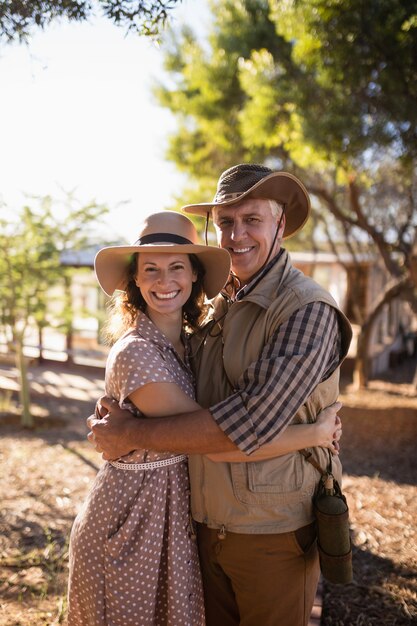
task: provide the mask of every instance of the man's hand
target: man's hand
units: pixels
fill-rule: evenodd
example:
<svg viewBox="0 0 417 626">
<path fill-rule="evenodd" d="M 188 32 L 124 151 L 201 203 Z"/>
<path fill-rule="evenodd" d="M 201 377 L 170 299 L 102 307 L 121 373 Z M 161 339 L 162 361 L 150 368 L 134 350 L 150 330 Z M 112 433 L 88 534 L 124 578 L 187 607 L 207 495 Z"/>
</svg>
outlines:
<svg viewBox="0 0 417 626">
<path fill-rule="evenodd" d="M 87 419 L 87 424 L 90 429 L 87 438 L 97 451 L 102 453 L 103 460 L 114 460 L 131 452 L 134 448 L 130 434 L 132 429 L 137 430 L 140 420 L 133 416 L 131 412 L 120 408 L 116 400 L 108 397 L 101 397 L 96 406 L 96 412 Z M 100 416 L 104 414 L 104 418 Z"/>
<path fill-rule="evenodd" d="M 116 401 L 109 397 L 103 396 L 97 401 L 95 408 L 95 412 L 94 413 L 97 418 L 99 418 L 103 417 L 107 414 L 109 409 L 104 405 L 103 406 L 102 401 L 106 402 L 112 406 L 113 406 L 114 401 L 117 405 L 117 401 Z"/>
</svg>

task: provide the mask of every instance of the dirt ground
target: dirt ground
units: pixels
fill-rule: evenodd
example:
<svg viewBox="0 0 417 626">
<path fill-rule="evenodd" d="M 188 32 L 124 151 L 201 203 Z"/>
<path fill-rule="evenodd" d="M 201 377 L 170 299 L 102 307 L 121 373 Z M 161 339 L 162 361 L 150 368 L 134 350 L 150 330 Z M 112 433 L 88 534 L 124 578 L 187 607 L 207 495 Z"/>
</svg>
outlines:
<svg viewBox="0 0 417 626">
<path fill-rule="evenodd" d="M 356 393 L 348 386 L 342 390 L 343 443 L 344 489 L 349 505 L 353 546 L 354 582 L 348 585 L 332 585 L 323 581 L 322 626 L 391 626 L 417 624 L 417 545 L 416 536 L 417 502 L 416 483 L 417 398 L 410 383 L 415 364 L 407 364 L 405 370 L 384 381 L 374 381 L 366 392 Z M 0 390 L 0 425 L 2 436 L 0 442 L 0 626 L 54 626 L 65 623 L 68 537 L 72 521 L 102 461 L 85 440 L 85 418 L 91 411 L 101 383 L 97 374 L 96 386 L 81 390 L 76 382 L 71 397 L 54 393 L 54 381 L 33 397 L 33 411 L 36 416 L 36 428 L 31 431 L 20 429 L 14 394 Z"/>
</svg>

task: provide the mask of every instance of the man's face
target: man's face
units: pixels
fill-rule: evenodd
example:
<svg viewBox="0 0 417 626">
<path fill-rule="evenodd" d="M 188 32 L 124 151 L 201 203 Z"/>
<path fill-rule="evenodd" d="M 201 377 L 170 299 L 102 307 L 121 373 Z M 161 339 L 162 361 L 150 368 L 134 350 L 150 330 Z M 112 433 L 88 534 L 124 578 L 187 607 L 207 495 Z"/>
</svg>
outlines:
<svg viewBox="0 0 417 626">
<path fill-rule="evenodd" d="M 269 201 L 265 199 L 257 199 L 251 198 L 226 207 L 213 207 L 213 220 L 219 245 L 231 254 L 232 269 L 244 286 L 260 270 L 267 260 L 276 233 L 276 229 L 281 215 L 281 209 L 277 215 L 273 215 Z M 280 230 L 276 239 L 270 258 L 278 253 L 286 219 L 282 219 Z"/>
</svg>

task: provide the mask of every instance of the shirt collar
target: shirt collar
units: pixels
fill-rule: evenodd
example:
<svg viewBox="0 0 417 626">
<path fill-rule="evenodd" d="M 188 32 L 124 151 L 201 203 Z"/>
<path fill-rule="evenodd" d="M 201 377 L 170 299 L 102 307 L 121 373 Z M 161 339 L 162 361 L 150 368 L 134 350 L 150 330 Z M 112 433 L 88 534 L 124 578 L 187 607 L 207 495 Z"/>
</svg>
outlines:
<svg viewBox="0 0 417 626">
<path fill-rule="evenodd" d="M 277 255 L 272 258 L 265 266 L 260 269 L 250 281 L 250 282 L 240 289 L 236 291 L 234 295 L 231 296 L 232 300 L 240 301 L 243 298 L 255 288 L 256 286 L 262 279 L 278 261 L 284 250 L 282 247 L 277 254 Z"/>
</svg>

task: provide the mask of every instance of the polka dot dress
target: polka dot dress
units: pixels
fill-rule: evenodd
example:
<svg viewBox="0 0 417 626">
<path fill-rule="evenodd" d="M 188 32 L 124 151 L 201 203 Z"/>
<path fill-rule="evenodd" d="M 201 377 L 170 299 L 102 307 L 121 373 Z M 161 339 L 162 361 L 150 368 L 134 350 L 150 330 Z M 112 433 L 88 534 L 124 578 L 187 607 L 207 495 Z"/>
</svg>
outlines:
<svg viewBox="0 0 417 626">
<path fill-rule="evenodd" d="M 149 470 L 127 470 L 116 468 L 109 463 L 103 465 L 82 508 L 73 525 L 70 542 L 70 566 L 68 600 L 68 626 L 202 626 L 204 622 L 203 598 L 197 551 L 190 524 L 188 467 L 186 460 L 176 464 Z M 109 354 L 106 370 L 106 393 L 118 399 L 121 407 L 128 408 L 135 414 L 140 414 L 127 398 L 134 390 L 150 382 L 174 382 L 193 398 L 194 392 L 191 372 L 180 359 L 169 342 L 145 315 L 141 314 L 136 328 L 116 342 Z M 136 450 L 118 461 L 127 464 L 149 462 L 175 456 L 171 453 Z"/>
</svg>

